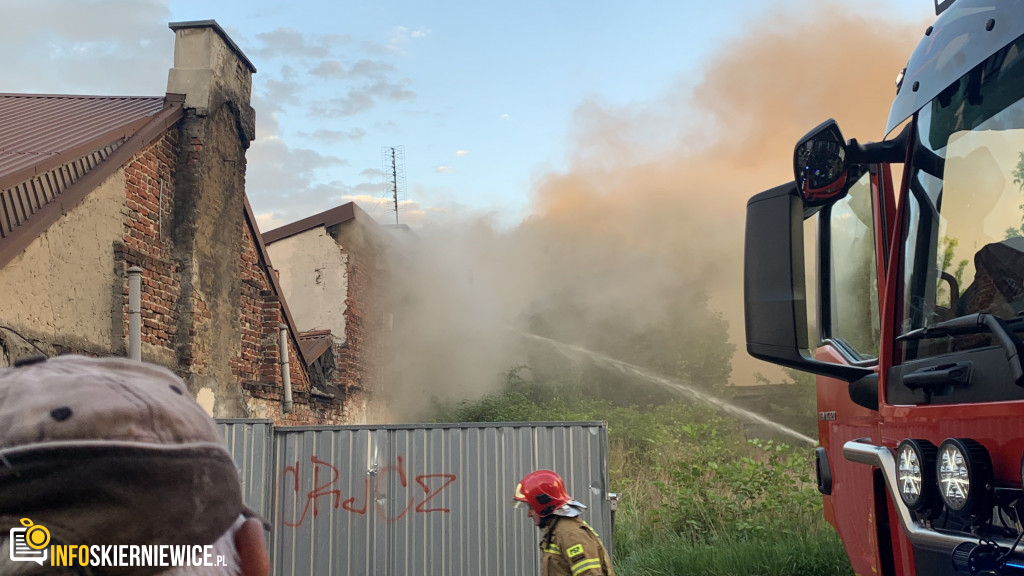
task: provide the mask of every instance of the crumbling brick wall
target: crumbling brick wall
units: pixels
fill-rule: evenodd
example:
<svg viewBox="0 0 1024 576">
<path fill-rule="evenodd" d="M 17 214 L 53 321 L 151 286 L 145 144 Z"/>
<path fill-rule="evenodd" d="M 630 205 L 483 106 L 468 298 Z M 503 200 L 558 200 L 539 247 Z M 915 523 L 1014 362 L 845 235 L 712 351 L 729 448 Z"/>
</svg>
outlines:
<svg viewBox="0 0 1024 576">
<path fill-rule="evenodd" d="M 136 266 L 143 270 L 141 300 L 142 340 L 144 359 L 175 368 L 174 339 L 177 320 L 176 305 L 180 297 L 179 266 L 170 258 L 173 239 L 169 216 L 173 202 L 176 152 L 178 141 L 178 130 L 174 127 L 135 154 L 125 166 L 125 202 L 123 210 L 123 240 L 114 246 L 115 274 L 123 280 L 120 302 L 114 302 L 114 309 L 121 309 L 120 341 L 128 342 L 128 268 Z"/>
<path fill-rule="evenodd" d="M 245 229 L 242 257 L 242 354 L 233 362 L 232 369 L 246 394 L 246 404 L 251 417 L 270 418 L 280 425 L 328 425 L 345 423 L 344 399 L 320 395 L 312 388 L 308 374 L 296 345 L 296 335 L 288 333 L 288 354 L 293 406 L 290 413 L 283 413 L 284 390 L 281 366 L 280 341 L 280 325 L 286 321 L 279 297 L 274 292 L 248 225 Z"/>
<path fill-rule="evenodd" d="M 384 262 L 389 256 L 387 233 L 370 223 L 364 223 L 358 218 L 340 225 L 332 232 L 343 254 L 348 254 L 348 288 L 345 313 L 345 337 L 343 342 L 336 341 L 333 350 L 336 360 L 335 384 L 345 390 L 348 399 L 350 423 L 380 422 L 388 420 L 383 406 L 384 356 L 387 339 L 387 305 L 390 283 Z"/>
</svg>

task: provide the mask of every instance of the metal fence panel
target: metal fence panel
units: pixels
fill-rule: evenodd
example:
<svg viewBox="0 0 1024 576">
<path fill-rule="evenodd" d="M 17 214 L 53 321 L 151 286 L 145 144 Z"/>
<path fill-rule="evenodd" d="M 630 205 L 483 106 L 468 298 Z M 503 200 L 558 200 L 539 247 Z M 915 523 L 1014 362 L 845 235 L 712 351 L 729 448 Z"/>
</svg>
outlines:
<svg viewBox="0 0 1024 576">
<path fill-rule="evenodd" d="M 271 497 L 273 489 L 273 475 L 269 472 L 274 469 L 273 437 L 274 429 L 272 419 L 221 419 L 217 422 L 239 470 L 242 493 L 245 503 L 254 511 L 268 520 L 271 516 Z"/>
<path fill-rule="evenodd" d="M 443 575 L 462 576 L 509 576 L 540 572 L 539 533 L 523 510 L 513 509 L 511 497 L 518 479 L 537 468 L 550 468 L 562 474 L 571 495 L 589 508 L 583 515 L 610 547 L 612 530 L 607 471 L 607 430 L 604 422 L 567 422 L 440 425 L 313 427 L 275 428 L 272 457 L 263 473 L 273 492 L 267 518 L 273 523 L 272 558 L 275 576 Z"/>
</svg>

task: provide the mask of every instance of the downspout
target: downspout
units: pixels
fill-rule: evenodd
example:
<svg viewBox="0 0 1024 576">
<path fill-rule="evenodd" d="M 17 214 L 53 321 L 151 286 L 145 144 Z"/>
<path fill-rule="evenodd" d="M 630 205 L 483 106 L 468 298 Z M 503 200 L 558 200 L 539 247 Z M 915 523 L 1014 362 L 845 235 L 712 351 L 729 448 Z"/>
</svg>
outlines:
<svg viewBox="0 0 1024 576">
<path fill-rule="evenodd" d="M 293 405 L 290 377 L 288 343 L 288 334 L 287 325 L 279 324 L 280 336 L 279 340 L 282 376 L 282 381 L 284 392 L 284 400 L 282 406 L 282 413 L 291 413 Z"/>
<path fill-rule="evenodd" d="M 129 305 L 128 309 L 129 317 L 129 329 L 128 358 L 132 360 L 141 361 L 141 282 L 143 270 L 139 267 L 133 266 L 127 269 L 129 285 Z"/>
</svg>

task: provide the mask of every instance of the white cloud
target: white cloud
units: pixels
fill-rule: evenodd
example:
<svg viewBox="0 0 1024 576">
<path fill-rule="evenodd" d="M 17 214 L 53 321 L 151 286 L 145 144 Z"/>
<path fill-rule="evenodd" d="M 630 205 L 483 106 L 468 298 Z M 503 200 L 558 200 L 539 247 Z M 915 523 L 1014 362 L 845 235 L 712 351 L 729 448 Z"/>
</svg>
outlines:
<svg viewBox="0 0 1024 576">
<path fill-rule="evenodd" d="M 412 39 L 418 39 L 427 37 L 431 32 L 431 30 L 427 28 L 418 28 L 414 30 L 411 30 L 403 26 L 397 26 L 392 31 L 390 39 L 390 43 L 393 45 L 403 44 L 407 43 Z"/>
<path fill-rule="evenodd" d="M 279 218 L 272 211 L 255 215 L 257 226 L 261 233 L 283 226 L 289 222 Z"/>
<path fill-rule="evenodd" d="M 368 85 L 351 88 L 346 95 L 323 102 L 317 102 L 310 105 L 309 114 L 315 117 L 327 118 L 348 117 L 367 111 L 373 108 L 381 101 L 399 102 L 404 101 L 410 102 L 416 99 L 416 93 L 406 87 L 412 82 L 404 79 L 397 81 L 378 80 Z"/>
<path fill-rule="evenodd" d="M 341 79 L 358 78 L 385 79 L 388 75 L 397 72 L 396 68 L 392 65 L 380 60 L 373 60 L 362 57 L 347 69 L 343 63 L 336 59 L 329 59 L 321 61 L 310 70 L 310 74 L 325 79 Z"/>
<path fill-rule="evenodd" d="M 322 78 L 343 78 L 346 76 L 346 72 L 342 63 L 337 60 L 330 59 L 322 61 L 310 71 L 311 74 Z"/>
<path fill-rule="evenodd" d="M 469 155 L 469 151 L 467 150 L 460 150 L 456 151 L 456 156 L 461 157 L 465 157 Z"/>
<path fill-rule="evenodd" d="M 446 165 L 440 165 L 435 168 L 435 173 L 447 173 L 445 174 L 455 173 L 454 168 Z"/>
<path fill-rule="evenodd" d="M 351 42 L 351 37 L 347 35 L 329 35 L 307 34 L 291 28 L 278 28 L 270 32 L 257 34 L 257 38 L 263 45 L 252 52 L 254 55 L 268 58 L 295 57 L 327 58 L 337 45 L 347 44 Z"/>
<path fill-rule="evenodd" d="M 171 15 L 166 0 L 96 0 L 89 2 L 4 2 L 0 22 L 0 51 L 4 53 L 3 76 L 3 92 L 19 92 L 148 96 L 162 96 L 166 91 L 168 70 L 173 64 L 174 33 L 166 27 Z"/>
<path fill-rule="evenodd" d="M 298 80 L 298 75 L 292 67 L 285 65 L 279 70 L 279 77 L 267 74 L 258 74 L 253 78 L 260 95 L 268 101 L 274 103 L 279 109 L 286 105 L 298 105 L 302 102 L 299 96 L 304 90 L 304 86 Z"/>
<path fill-rule="evenodd" d="M 361 128 L 354 128 L 346 131 L 327 129 L 320 129 L 313 132 L 298 132 L 300 136 L 307 137 L 313 140 L 330 144 L 335 144 L 345 142 L 357 142 L 362 140 L 366 135 L 366 131 Z"/>
<path fill-rule="evenodd" d="M 505 121 L 511 121 L 511 117 L 508 113 L 504 113 L 499 116 L 499 119 Z"/>
<path fill-rule="evenodd" d="M 348 162 L 335 156 L 321 154 L 313 150 L 289 147 L 280 137 L 269 136 L 255 139 L 247 153 L 246 193 L 255 210 L 272 218 L 289 222 L 331 208 L 338 197 L 349 192 L 350 188 L 341 183 L 320 184 L 320 176 L 333 168 L 347 166 Z M 270 206 L 281 206 L 271 212 L 265 209 Z"/>
</svg>

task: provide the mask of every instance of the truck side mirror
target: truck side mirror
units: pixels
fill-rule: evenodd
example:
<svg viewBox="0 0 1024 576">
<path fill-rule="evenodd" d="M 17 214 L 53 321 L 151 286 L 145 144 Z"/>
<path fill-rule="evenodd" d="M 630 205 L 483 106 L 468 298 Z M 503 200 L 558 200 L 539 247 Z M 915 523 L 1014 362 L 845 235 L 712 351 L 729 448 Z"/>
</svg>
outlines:
<svg viewBox="0 0 1024 576">
<path fill-rule="evenodd" d="M 818 361 L 811 357 L 809 349 L 803 237 L 804 204 L 793 181 L 754 196 L 747 205 L 744 263 L 744 297 L 747 350 L 750 355 L 769 362 L 847 381 L 854 381 L 873 372 L 865 368 Z"/>
<path fill-rule="evenodd" d="M 835 120 L 829 119 L 812 130 L 799 140 L 794 151 L 794 173 L 799 193 L 806 206 L 816 206 L 831 203 L 841 198 L 848 188 L 849 175 L 847 146 Z"/>
</svg>

